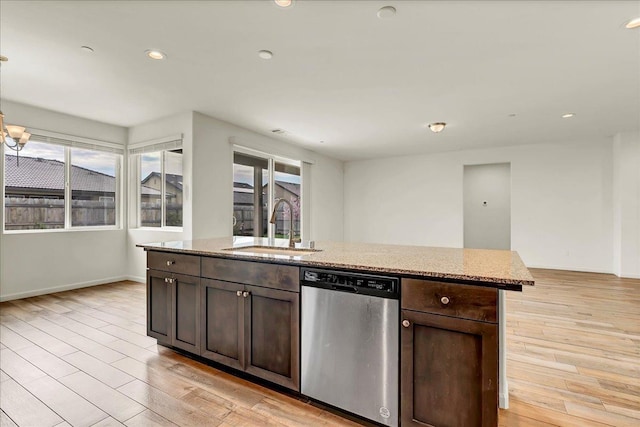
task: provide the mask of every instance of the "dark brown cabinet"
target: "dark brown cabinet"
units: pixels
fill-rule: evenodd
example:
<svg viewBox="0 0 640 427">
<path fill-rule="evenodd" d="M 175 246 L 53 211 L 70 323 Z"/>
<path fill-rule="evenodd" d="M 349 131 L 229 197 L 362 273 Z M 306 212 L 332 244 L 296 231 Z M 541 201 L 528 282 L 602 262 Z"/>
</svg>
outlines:
<svg viewBox="0 0 640 427">
<path fill-rule="evenodd" d="M 200 258 L 195 256 L 158 252 L 148 252 L 148 267 L 155 267 L 147 269 L 147 334 L 157 339 L 159 344 L 173 346 L 196 354 L 200 353 Z"/>
<path fill-rule="evenodd" d="M 219 274 L 222 278 L 246 282 L 240 283 L 202 278 L 201 312 L 203 317 L 202 344 L 202 356 L 209 359 L 243 371 L 293 390 L 299 391 L 299 294 L 297 287 L 286 281 L 281 285 L 288 290 L 274 289 L 279 284 L 278 279 L 284 277 L 297 277 L 297 268 L 219 259 L 207 259 L 203 264 L 215 265 L 216 269 L 212 269 L 202 272 L 210 277 Z M 261 276 L 254 271 L 265 266 L 266 270 L 278 268 L 278 274 Z M 246 283 L 247 282 L 264 284 L 264 287 Z"/>
<path fill-rule="evenodd" d="M 192 276 L 173 274 L 167 272 L 155 270 L 147 270 L 147 293 L 148 297 L 147 310 L 147 334 L 157 339 L 159 344 L 170 345 L 199 355 L 200 349 L 200 278 Z"/>
<path fill-rule="evenodd" d="M 479 287 L 409 279 L 403 279 L 402 284 L 401 343 L 401 425 L 408 426 L 454 427 L 458 426 L 479 427 L 497 427 L 498 401 L 498 330 L 496 312 L 497 290 Z"/>
</svg>

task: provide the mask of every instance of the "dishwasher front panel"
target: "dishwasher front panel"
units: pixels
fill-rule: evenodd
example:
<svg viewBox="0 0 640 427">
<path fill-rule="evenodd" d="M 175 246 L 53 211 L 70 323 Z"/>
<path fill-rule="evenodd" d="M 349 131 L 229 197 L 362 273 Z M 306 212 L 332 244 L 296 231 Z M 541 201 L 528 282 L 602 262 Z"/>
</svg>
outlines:
<svg viewBox="0 0 640 427">
<path fill-rule="evenodd" d="M 304 395 L 386 425 L 397 426 L 399 415 L 399 395 L 398 378 L 399 356 L 399 300 L 304 286 L 302 285 L 301 330 L 301 390 Z"/>
</svg>

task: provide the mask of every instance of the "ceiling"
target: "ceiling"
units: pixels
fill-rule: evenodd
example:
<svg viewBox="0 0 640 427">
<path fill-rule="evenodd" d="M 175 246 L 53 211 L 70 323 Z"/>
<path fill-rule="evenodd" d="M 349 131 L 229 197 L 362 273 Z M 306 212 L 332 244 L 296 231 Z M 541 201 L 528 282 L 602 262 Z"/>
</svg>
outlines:
<svg viewBox="0 0 640 427">
<path fill-rule="evenodd" d="M 587 0 L 555 1 L 297 1 L 291 9 L 280 9 L 270 0 L 232 1 L 0 1 L 0 52 L 10 60 L 2 65 L 2 98 L 108 123 L 129 127 L 176 113 L 193 110 L 345 160 L 511 145 L 601 139 L 623 131 L 640 130 L 640 29 L 626 30 L 623 24 L 640 15 L 640 1 Z M 384 5 L 393 5 L 398 11 L 392 19 L 380 20 L 375 13 Z M 150 61 L 143 52 L 154 47 L 168 54 L 165 61 Z M 434 121 L 447 121 L 448 127 L 440 134 L 431 133 L 425 126 Z M 256 53 L 263 48 L 275 53 L 271 60 L 260 59 Z M 276 128 L 288 131 L 284 136 L 271 134 Z M 93 47 L 93 54 L 80 49 L 82 45 Z M 577 114 L 569 120 L 560 116 L 569 112 Z"/>
</svg>

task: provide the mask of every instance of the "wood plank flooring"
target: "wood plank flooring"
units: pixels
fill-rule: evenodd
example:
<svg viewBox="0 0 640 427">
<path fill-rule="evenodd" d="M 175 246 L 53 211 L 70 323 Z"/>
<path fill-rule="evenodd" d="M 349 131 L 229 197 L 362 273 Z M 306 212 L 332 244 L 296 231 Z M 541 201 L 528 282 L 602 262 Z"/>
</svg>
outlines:
<svg viewBox="0 0 640 427">
<path fill-rule="evenodd" d="M 299 400 L 235 377 L 157 345 L 154 339 L 145 336 L 145 285 L 132 282 L 119 283 L 0 303 L 0 426 L 40 427 L 55 426 L 356 426 L 353 422 Z M 621 279 L 608 275 L 532 269 L 537 285 L 521 293 L 509 292 L 507 304 L 508 352 L 508 373 L 511 407 L 500 411 L 499 426 L 640 426 L 640 280 Z"/>
</svg>

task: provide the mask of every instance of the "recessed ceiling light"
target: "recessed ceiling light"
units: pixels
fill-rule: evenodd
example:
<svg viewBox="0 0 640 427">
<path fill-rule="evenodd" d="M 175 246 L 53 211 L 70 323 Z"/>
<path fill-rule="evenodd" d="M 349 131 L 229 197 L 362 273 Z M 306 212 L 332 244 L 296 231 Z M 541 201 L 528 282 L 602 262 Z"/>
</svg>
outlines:
<svg viewBox="0 0 640 427">
<path fill-rule="evenodd" d="M 517 116 L 517 114 L 515 113 L 510 113 L 508 116 L 508 117 L 513 118 Z"/>
<path fill-rule="evenodd" d="M 286 132 L 285 130 L 278 128 L 276 129 L 271 130 L 272 133 L 277 134 L 285 134 Z"/>
<path fill-rule="evenodd" d="M 157 50 L 151 50 L 153 49 L 149 50 L 146 50 L 145 53 L 150 59 L 159 60 L 161 60 L 166 59 L 167 55 L 161 51 Z"/>
<path fill-rule="evenodd" d="M 274 0 L 274 3 L 278 6 L 282 8 L 288 8 L 293 6 L 294 2 L 293 0 Z"/>
<path fill-rule="evenodd" d="M 377 15 L 379 19 L 388 19 L 394 17 L 396 13 L 396 11 L 395 7 L 391 6 L 384 6 L 377 11 Z"/>
<path fill-rule="evenodd" d="M 273 53 L 271 51 L 267 50 L 262 50 L 258 51 L 258 56 L 263 59 L 268 60 L 272 58 L 273 57 Z"/>
<path fill-rule="evenodd" d="M 630 20 L 625 26 L 625 28 L 630 29 L 640 28 L 640 17 Z"/>
<path fill-rule="evenodd" d="M 571 118 L 575 116 L 575 113 L 567 113 L 560 116 L 563 118 Z"/>
<path fill-rule="evenodd" d="M 94 51 L 94 49 L 89 46 L 81 46 L 81 50 L 82 50 L 89 53 L 93 53 Z"/>
<path fill-rule="evenodd" d="M 445 129 L 446 125 L 446 123 L 444 122 L 435 122 L 428 125 L 428 126 L 431 131 L 435 133 L 439 133 L 443 131 Z"/>
</svg>

